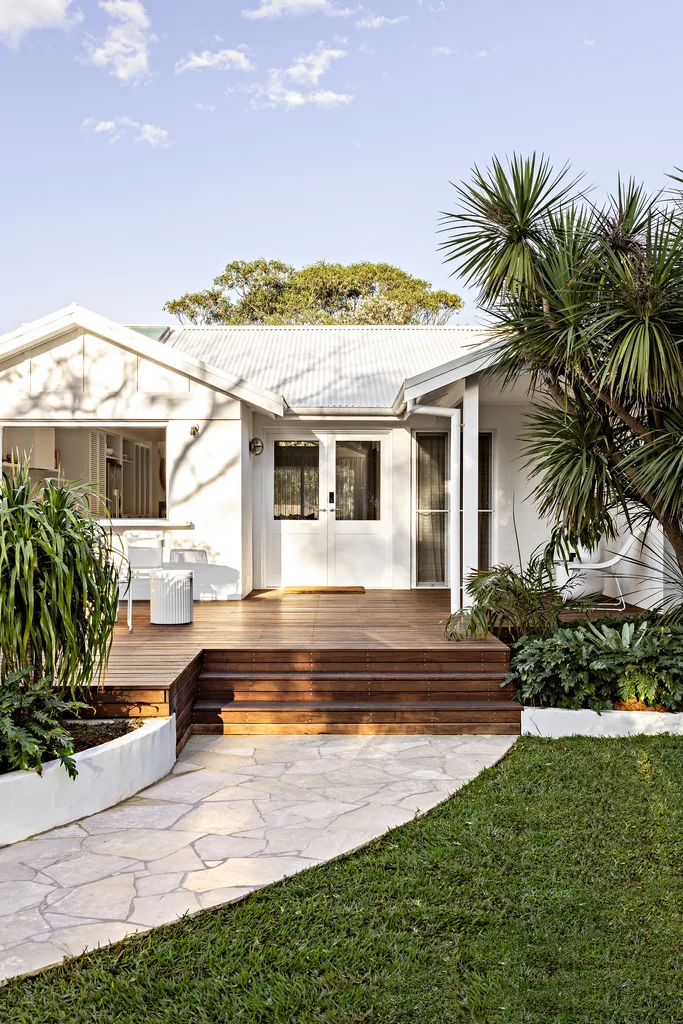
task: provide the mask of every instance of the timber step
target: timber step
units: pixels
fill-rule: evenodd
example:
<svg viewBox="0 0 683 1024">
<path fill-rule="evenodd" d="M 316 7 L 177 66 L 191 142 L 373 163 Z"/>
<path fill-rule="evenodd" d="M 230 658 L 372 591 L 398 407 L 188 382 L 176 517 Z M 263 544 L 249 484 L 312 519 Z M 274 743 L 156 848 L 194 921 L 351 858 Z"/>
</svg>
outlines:
<svg viewBox="0 0 683 1024">
<path fill-rule="evenodd" d="M 513 735 L 520 733 L 521 711 L 510 685 L 505 685 L 505 675 L 509 667 L 509 650 L 496 641 L 483 644 L 458 644 L 436 649 L 360 649 L 335 647 L 320 649 L 249 649 L 205 650 L 192 713 L 192 732 L 238 734 L 273 733 L 498 734 Z"/>
<path fill-rule="evenodd" d="M 355 726 L 409 726 L 411 731 L 427 730 L 432 726 L 439 726 L 441 731 L 450 731 L 445 727 L 453 727 L 454 732 L 487 732 L 519 734 L 521 707 L 513 701 L 496 702 L 482 701 L 328 701 L 321 700 L 296 702 L 284 701 L 236 701 L 227 703 L 201 699 L 195 702 L 193 713 L 193 732 L 200 732 L 238 732 L 241 727 L 267 726 L 271 727 L 316 726 L 322 731 L 335 731 L 326 727 L 344 726 L 348 732 Z"/>
</svg>

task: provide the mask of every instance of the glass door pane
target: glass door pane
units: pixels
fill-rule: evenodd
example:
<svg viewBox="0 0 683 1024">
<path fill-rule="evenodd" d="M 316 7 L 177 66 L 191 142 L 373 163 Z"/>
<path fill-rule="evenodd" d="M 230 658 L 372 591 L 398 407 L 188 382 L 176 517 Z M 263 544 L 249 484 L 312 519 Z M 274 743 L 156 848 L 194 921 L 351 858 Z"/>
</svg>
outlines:
<svg viewBox="0 0 683 1024">
<path fill-rule="evenodd" d="M 335 450 L 336 464 L 336 486 L 335 499 L 336 521 L 380 521 L 380 483 L 381 441 L 365 441 L 343 440 L 336 442 Z"/>
<path fill-rule="evenodd" d="M 273 515 L 275 520 L 319 520 L 320 477 L 319 441 L 274 441 L 274 504 Z"/>
<path fill-rule="evenodd" d="M 446 584 L 446 550 L 448 515 L 447 506 L 448 501 L 446 481 L 447 437 L 445 433 L 418 433 L 416 437 L 417 456 L 416 461 L 416 584 Z"/>
</svg>

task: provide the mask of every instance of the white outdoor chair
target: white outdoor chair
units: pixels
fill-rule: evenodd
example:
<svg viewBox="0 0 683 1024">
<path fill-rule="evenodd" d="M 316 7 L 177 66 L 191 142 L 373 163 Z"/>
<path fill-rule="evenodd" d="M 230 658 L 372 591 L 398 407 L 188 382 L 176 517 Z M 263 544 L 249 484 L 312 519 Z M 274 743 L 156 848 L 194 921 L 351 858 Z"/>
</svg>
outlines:
<svg viewBox="0 0 683 1024">
<path fill-rule="evenodd" d="M 618 595 L 616 602 L 605 604 L 597 604 L 592 606 L 593 610 L 608 609 L 623 610 L 627 607 L 616 566 L 626 559 L 635 543 L 642 538 L 645 532 L 645 528 L 637 528 L 628 538 L 618 553 L 608 560 L 601 562 L 572 562 L 566 563 L 560 560 L 555 562 L 556 574 L 560 569 L 567 573 L 567 581 L 565 585 L 571 595 L 573 588 L 578 591 L 579 577 L 588 577 L 586 581 L 586 588 L 589 594 L 598 592 L 590 589 L 590 578 L 593 573 L 602 575 L 602 592 L 606 579 L 610 577 L 614 580 Z"/>
<path fill-rule="evenodd" d="M 128 581 L 127 596 L 127 617 L 129 634 L 133 631 L 132 617 L 133 581 L 137 579 L 150 579 L 150 571 L 163 568 L 163 533 L 154 531 L 125 531 L 123 535 L 126 545 L 128 564 L 125 577 Z"/>
</svg>

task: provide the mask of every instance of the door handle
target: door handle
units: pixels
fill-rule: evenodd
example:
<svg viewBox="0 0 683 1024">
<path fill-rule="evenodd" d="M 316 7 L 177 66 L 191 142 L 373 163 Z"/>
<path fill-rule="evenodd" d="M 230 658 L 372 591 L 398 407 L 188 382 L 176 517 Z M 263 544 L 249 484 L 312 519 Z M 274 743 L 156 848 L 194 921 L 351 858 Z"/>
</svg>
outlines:
<svg viewBox="0 0 683 1024">
<path fill-rule="evenodd" d="M 326 508 L 319 508 L 315 510 L 319 512 L 326 512 L 329 510 Z"/>
</svg>

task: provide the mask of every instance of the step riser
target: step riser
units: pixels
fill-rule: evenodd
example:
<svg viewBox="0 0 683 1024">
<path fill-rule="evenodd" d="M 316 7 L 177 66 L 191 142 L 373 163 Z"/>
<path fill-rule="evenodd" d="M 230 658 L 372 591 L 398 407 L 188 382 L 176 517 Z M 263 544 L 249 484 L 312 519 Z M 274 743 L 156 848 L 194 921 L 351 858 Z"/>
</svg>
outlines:
<svg viewBox="0 0 683 1024">
<path fill-rule="evenodd" d="M 463 665 L 473 665 L 476 672 L 490 666 L 492 670 L 505 670 L 509 662 L 509 651 L 496 648 L 490 651 L 474 650 L 454 645 L 445 652 L 437 651 L 392 650 L 388 651 L 368 650 L 316 651 L 276 650 L 253 652 L 232 651 L 204 652 L 204 669 L 210 671 L 272 671 L 280 672 L 288 670 L 351 671 L 408 671 L 447 671 L 460 670 Z"/>
<path fill-rule="evenodd" d="M 334 734 L 355 735 L 520 735 L 520 723 L 512 724 L 488 723 L 455 723 L 443 724 L 420 722 L 395 724 L 367 723 L 341 724 L 337 723 L 317 724 L 281 724 L 275 725 L 261 724 L 257 725 L 243 724 L 193 724 L 192 733 L 199 735 L 314 735 Z"/>
<path fill-rule="evenodd" d="M 198 699 L 220 701 L 224 703 L 247 701 L 309 702 L 313 700 L 324 701 L 375 701 L 379 700 L 412 701 L 440 701 L 451 700 L 455 703 L 474 699 L 487 701 L 491 703 L 508 702 L 511 698 L 513 692 L 507 690 L 493 691 L 480 691 L 426 690 L 397 691 L 383 690 L 381 692 L 356 689 L 334 690 L 324 690 L 314 689 L 302 691 L 278 690 L 259 691 L 255 690 L 236 690 L 200 691 Z"/>
</svg>

